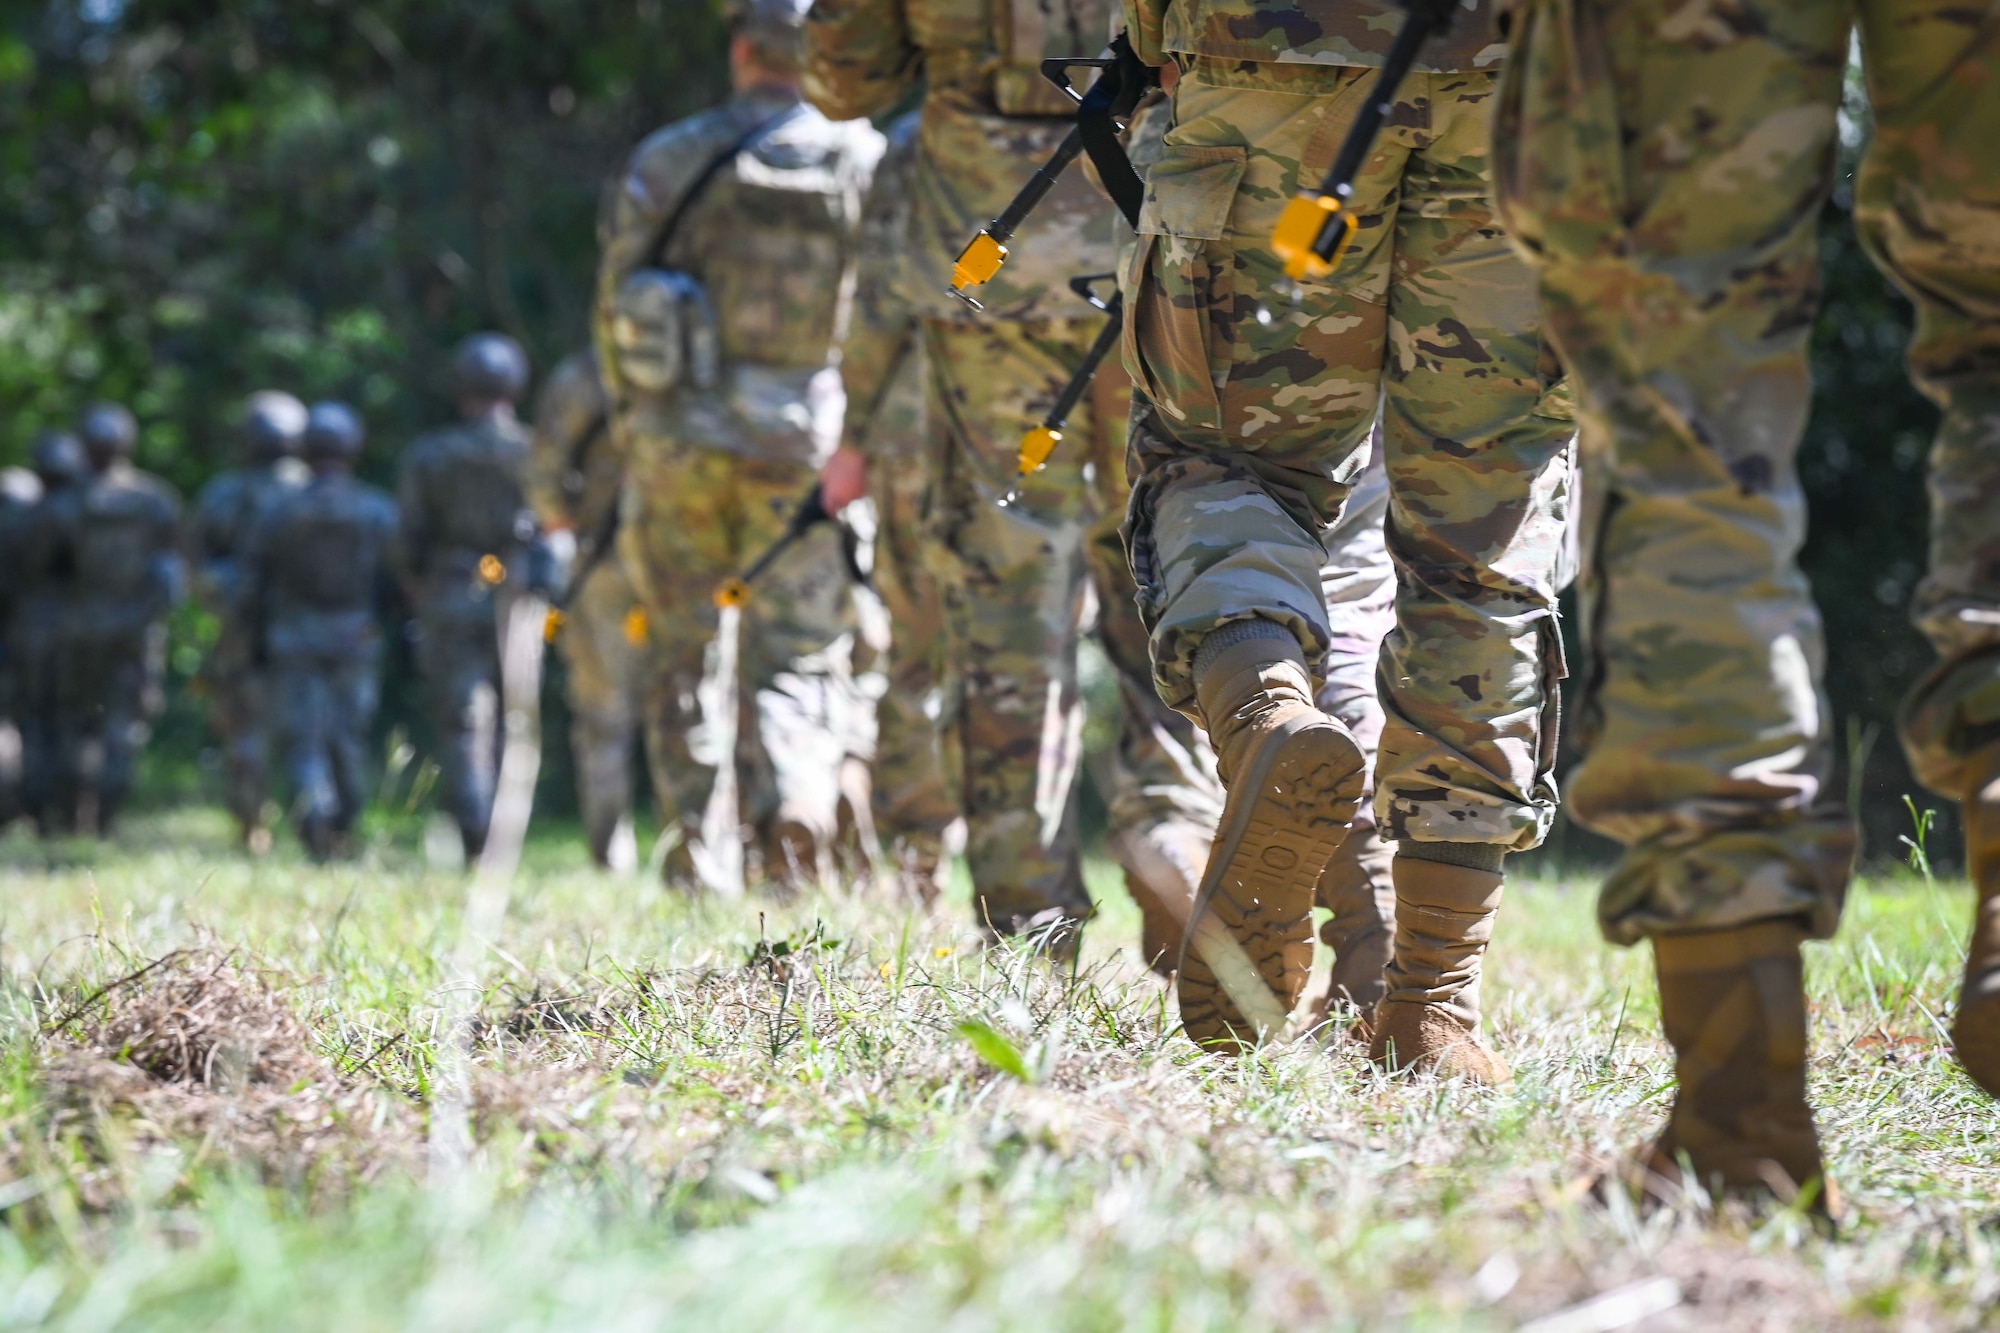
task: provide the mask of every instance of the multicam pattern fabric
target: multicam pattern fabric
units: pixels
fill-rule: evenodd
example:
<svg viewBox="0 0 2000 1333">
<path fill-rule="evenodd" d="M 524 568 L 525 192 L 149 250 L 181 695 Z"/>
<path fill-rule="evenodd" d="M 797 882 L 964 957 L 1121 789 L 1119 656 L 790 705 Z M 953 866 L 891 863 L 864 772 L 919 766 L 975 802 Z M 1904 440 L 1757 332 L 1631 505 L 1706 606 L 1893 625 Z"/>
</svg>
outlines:
<svg viewBox="0 0 2000 1333">
<path fill-rule="evenodd" d="M 1914 612 L 1944 656 L 1908 711 L 1905 738 L 1920 776 L 1947 794 L 1960 795 L 1968 756 L 2000 740 L 2000 231 L 2000 79 L 2000 10 L 1930 1 L 1689 6 L 1664 0 L 1582 5 L 1533 0 L 1515 16 L 1517 48 L 1497 123 L 1495 179 L 1508 224 L 1539 273 L 1548 326 L 1579 382 L 1587 425 L 1586 487 L 1604 494 L 1588 561 L 1592 655 L 1582 734 L 1590 755 L 1571 785 L 1578 818 L 1628 844 L 1627 857 L 1603 887 L 1599 916 L 1612 941 L 1799 915 L 1821 936 L 1835 929 L 1850 869 L 1853 833 L 1828 790 L 1830 719 L 1820 687 L 1821 624 L 1796 561 L 1806 514 L 1794 462 L 1810 403 L 1808 345 L 1819 294 L 1814 234 L 1831 177 L 1842 79 L 1856 10 L 1878 127 L 1856 191 L 1861 233 L 1919 310 L 1911 370 L 1946 414 L 1933 460 L 1933 567 Z"/>
<path fill-rule="evenodd" d="M 1354 190 L 1360 235 L 1332 280 L 1287 290 L 1267 240 L 1277 215 L 1303 178 L 1323 171 L 1364 99 L 1370 71 L 1193 59 L 1178 87 L 1163 156 L 1151 173 L 1132 270 L 1125 356 L 1146 406 L 1135 415 L 1136 484 L 1127 530 L 1162 696 L 1181 709 L 1193 707 L 1192 656 L 1204 634 L 1227 621 L 1257 616 L 1290 628 L 1315 662 L 1331 643 L 1321 580 L 1323 541 L 1365 460 L 1368 434 L 1380 410 L 1391 496 L 1388 547 L 1398 566 L 1397 628 L 1382 649 L 1379 690 L 1387 715 L 1377 777 L 1376 812 L 1386 838 L 1535 846 L 1554 817 L 1555 684 L 1563 672 L 1554 605 L 1567 519 L 1572 408 L 1556 362 L 1540 341 L 1530 275 L 1506 246 L 1487 199 L 1486 140 L 1494 77 L 1481 73 L 1411 75 Z"/>
<path fill-rule="evenodd" d="M 877 833 L 909 860 L 934 864 L 959 809 L 939 723 L 949 690 L 943 679 L 944 615 L 941 594 L 930 564 L 930 519 L 935 469 L 924 414 L 926 373 L 914 295 L 905 250 L 918 145 L 918 116 L 910 113 L 887 129 L 888 147 L 863 210 L 853 317 L 842 349 L 841 370 L 848 403 L 842 442 L 870 457 L 870 493 L 876 512 L 873 583 L 889 615 L 890 640 L 883 668 L 888 687 L 876 706 L 877 733 L 871 791 Z"/>
<path fill-rule="evenodd" d="M 694 842 L 720 762 L 735 763 L 744 822 L 759 831 L 767 870 L 782 878 L 815 878 L 837 832 L 844 759 L 866 750 L 868 729 L 851 670 L 852 605 L 837 527 L 823 526 L 785 555 L 759 583 L 742 619 L 735 756 L 712 753 L 717 719 L 703 717 L 700 688 L 719 624 L 712 593 L 777 539 L 840 434 L 845 402 L 835 362 L 849 313 L 862 203 L 885 144 L 866 123 L 835 123 L 790 95 L 760 91 L 662 129 L 643 141 L 610 191 L 602 223 L 596 334 L 615 441 L 627 464 L 620 551 L 648 625 L 643 710 L 655 789 L 668 822 Z M 650 266 L 687 274 L 708 292 L 721 359 L 713 385 L 692 377 L 667 394 L 646 393 L 619 371 L 610 329 L 616 292 L 631 274 Z M 662 247 L 662 233 L 711 162 L 720 167 Z M 686 874 L 693 865 L 678 854 L 669 869 Z"/>
<path fill-rule="evenodd" d="M 1108 0 L 1051 0 L 1045 4 L 1002 5 L 995 0 L 819 0 L 808 17 L 805 87 L 815 105 L 834 117 L 878 116 L 920 83 L 926 83 L 906 259 L 927 318 L 966 321 L 977 316 L 946 296 L 953 262 L 967 241 L 1002 210 L 1073 124 L 1071 104 L 1042 79 L 1036 67 L 1043 56 L 1096 55 L 1107 43 L 1116 6 Z M 976 293 L 992 315 L 1009 319 L 1069 319 L 1077 309 L 1065 283 L 1071 276 L 1111 269 L 1113 211 L 1080 171 L 1071 170 L 1059 182 L 1010 244 L 1012 254 L 998 278 Z"/>
<path fill-rule="evenodd" d="M 698 837 L 722 755 L 716 748 L 727 729 L 704 709 L 702 696 L 720 623 L 713 592 L 779 538 L 795 505 L 814 482 L 814 471 L 804 464 L 747 460 L 712 450 L 643 444 L 631 457 L 619 551 L 647 617 L 643 714 L 655 792 L 669 827 L 681 829 L 684 848 Z M 815 878 L 819 855 L 831 852 L 838 827 L 842 762 L 865 747 L 866 709 L 851 675 L 853 604 L 837 526 L 821 525 L 781 557 L 756 584 L 740 625 L 735 757 L 742 821 L 758 834 L 768 871 L 780 878 Z M 786 854 L 804 858 L 798 877 L 787 873 Z M 677 856 L 670 868 L 685 874 L 692 869 Z"/>
<path fill-rule="evenodd" d="M 1382 64 L 1404 19 L 1403 11 L 1388 0 L 1124 0 L 1128 22 L 1141 57 L 1159 65 L 1169 53 L 1242 61 L 1370 67 Z M 1428 43 L 1414 68 L 1419 72 L 1497 71 L 1505 55 L 1505 45 L 1493 30 L 1493 5 L 1486 0 L 1460 0 L 1449 34 Z"/>
<path fill-rule="evenodd" d="M 616 550 L 597 552 L 618 507 L 623 468 L 610 433 L 609 408 L 594 353 L 580 353 L 557 364 L 538 393 L 528 474 L 529 494 L 546 528 L 571 528 L 577 540 L 576 569 L 592 564 L 581 586 L 571 590 L 555 645 L 564 662 L 573 761 L 577 770 L 579 803 L 594 850 L 607 847 L 620 821 L 628 817 L 632 802 L 631 759 L 638 721 L 641 660 L 634 616 L 638 603 Z"/>
</svg>

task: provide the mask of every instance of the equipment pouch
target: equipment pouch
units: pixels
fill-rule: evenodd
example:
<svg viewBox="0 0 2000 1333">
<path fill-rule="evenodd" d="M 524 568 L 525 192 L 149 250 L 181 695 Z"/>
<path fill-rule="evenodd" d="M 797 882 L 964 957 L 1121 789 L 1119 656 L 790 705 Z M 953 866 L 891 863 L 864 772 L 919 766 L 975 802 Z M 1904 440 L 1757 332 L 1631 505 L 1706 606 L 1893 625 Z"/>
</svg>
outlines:
<svg viewBox="0 0 2000 1333">
<path fill-rule="evenodd" d="M 632 273 L 619 287 L 614 297 L 611 339 L 621 379 L 639 392 L 662 396 L 685 384 L 701 388 L 713 387 L 720 379 L 719 337 L 712 306 L 702 285 L 688 274 L 651 268 Z"/>
</svg>

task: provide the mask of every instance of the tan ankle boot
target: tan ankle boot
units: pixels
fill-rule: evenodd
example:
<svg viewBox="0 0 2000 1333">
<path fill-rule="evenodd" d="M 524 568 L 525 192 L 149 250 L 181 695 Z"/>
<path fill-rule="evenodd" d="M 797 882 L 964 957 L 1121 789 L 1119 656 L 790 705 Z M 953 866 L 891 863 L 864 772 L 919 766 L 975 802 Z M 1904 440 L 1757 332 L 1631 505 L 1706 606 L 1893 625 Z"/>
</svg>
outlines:
<svg viewBox="0 0 2000 1333">
<path fill-rule="evenodd" d="M 1386 992 L 1386 971 L 1392 957 L 1397 905 L 1393 877 L 1394 845 L 1381 840 L 1373 824 L 1358 821 L 1323 873 L 1317 892 L 1318 904 L 1333 913 L 1321 928 L 1320 939 L 1334 954 L 1328 1000 L 1349 1005 L 1363 1015 L 1371 1014 Z"/>
<path fill-rule="evenodd" d="M 1288 1034 L 1290 1016 L 1309 979 L 1313 953 L 1311 914 L 1317 880 L 1347 831 L 1359 799 L 1365 773 L 1365 757 L 1344 725 L 1314 705 L 1311 678 L 1296 640 L 1274 626 L 1251 626 L 1197 659 L 1197 703 L 1215 749 L 1227 796 L 1180 961 L 1177 989 L 1183 1026 L 1192 1040 L 1210 1049 L 1233 1050 Z"/>
<path fill-rule="evenodd" d="M 1957 1059 L 1977 1084 L 1991 1095 L 2000 1098 L 2000 747 L 1995 748 L 1975 770 L 1977 776 L 1961 805 L 1966 832 L 1968 870 L 1976 892 L 1976 906 L 1960 998 L 1952 1030 Z"/>
<path fill-rule="evenodd" d="M 1371 1022 L 1370 1055 L 1377 1064 L 1390 1069 L 1411 1069 L 1493 1085 L 1511 1083 L 1511 1069 L 1480 1037 L 1479 983 L 1485 948 L 1491 938 L 1502 895 L 1503 877 L 1498 872 L 1399 855 L 1392 865 L 1396 899 L 1394 953 L 1386 974 L 1386 993 Z"/>
<path fill-rule="evenodd" d="M 1214 831 L 1202 824 L 1179 819 L 1162 821 L 1148 828 L 1122 831 L 1112 837 L 1114 855 L 1124 870 L 1127 888 L 1140 910 L 1142 919 L 1141 954 L 1148 967 L 1164 978 L 1171 978 L 1180 959 L 1185 931 L 1202 879 Z"/>
<path fill-rule="evenodd" d="M 1719 930 L 1658 936 L 1653 939 L 1663 1026 L 1676 1055 L 1677 1094 L 1668 1127 L 1646 1156 L 1650 1192 L 1666 1193 L 1680 1181 L 1679 1158 L 1685 1155 L 1699 1181 L 1713 1192 L 1772 1193 L 1785 1200 L 1823 1175 L 1819 1145 L 1806 1094 L 1806 1010 L 1799 947 L 1808 935 L 1800 921 L 1778 920 Z M 1836 1206 L 1822 1187 L 1816 1205 L 1823 1212 Z"/>
</svg>

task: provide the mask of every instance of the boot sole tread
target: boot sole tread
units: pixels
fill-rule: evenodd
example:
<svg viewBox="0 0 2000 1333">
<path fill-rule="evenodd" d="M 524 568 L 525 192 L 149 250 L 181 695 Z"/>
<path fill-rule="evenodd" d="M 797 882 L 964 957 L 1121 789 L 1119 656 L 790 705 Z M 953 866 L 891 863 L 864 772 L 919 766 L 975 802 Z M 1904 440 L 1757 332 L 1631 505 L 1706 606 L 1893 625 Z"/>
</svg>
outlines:
<svg viewBox="0 0 2000 1333">
<path fill-rule="evenodd" d="M 1177 990 L 1183 1027 L 1191 1039 L 1208 1049 L 1233 1050 L 1276 1036 L 1268 1017 L 1262 1025 L 1247 1018 L 1217 970 L 1233 971 L 1230 960 L 1203 956 L 1232 940 L 1271 995 L 1271 1005 L 1288 1016 L 1306 987 L 1313 955 L 1312 909 L 1319 877 L 1342 843 L 1360 800 L 1366 760 L 1352 738 L 1339 726 L 1308 725 L 1270 739 L 1241 786 L 1256 788 L 1254 796 L 1230 795 L 1193 917 L 1196 926 L 1219 923 L 1228 938 L 1198 946 L 1200 931 L 1192 928 L 1181 961 Z"/>
</svg>

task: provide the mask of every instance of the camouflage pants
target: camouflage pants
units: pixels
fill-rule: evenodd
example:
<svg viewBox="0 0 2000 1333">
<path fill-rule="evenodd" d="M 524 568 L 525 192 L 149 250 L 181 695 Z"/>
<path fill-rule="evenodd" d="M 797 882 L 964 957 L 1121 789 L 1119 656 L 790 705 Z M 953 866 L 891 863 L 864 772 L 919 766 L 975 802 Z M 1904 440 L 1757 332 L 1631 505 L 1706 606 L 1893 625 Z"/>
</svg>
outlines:
<svg viewBox="0 0 2000 1333">
<path fill-rule="evenodd" d="M 872 807 L 878 834 L 919 861 L 941 855 L 944 831 L 959 816 L 939 714 L 951 692 L 942 675 L 945 628 L 943 600 L 929 557 L 929 516 L 935 469 L 921 448 L 925 376 L 922 356 L 906 355 L 877 412 L 897 411 L 899 419 L 876 433 L 886 440 L 914 439 L 919 446 L 874 458 L 869 480 L 877 517 L 873 581 L 890 619 L 890 641 L 884 669 L 888 688 L 876 706 L 877 737 L 872 771 Z"/>
<path fill-rule="evenodd" d="M 491 819 L 501 760 L 503 713 L 496 599 L 488 592 L 462 596 L 433 589 L 418 609 L 422 633 L 418 655 L 427 709 L 439 751 L 442 802 L 466 841 L 469 853 L 484 844 Z"/>
<path fill-rule="evenodd" d="M 209 697 L 209 721 L 222 745 L 227 787 L 227 807 L 245 831 L 261 826 L 270 784 L 269 673 L 252 664 L 244 629 L 228 624 L 202 673 Z"/>
<path fill-rule="evenodd" d="M 766 461 L 646 440 L 632 451 L 619 552 L 648 618 L 643 708 L 649 760 L 664 819 L 691 841 L 698 834 L 720 762 L 713 708 L 701 699 L 720 622 L 713 592 L 780 536 L 796 504 L 814 482 L 814 470 L 805 463 Z M 768 871 L 779 878 L 812 877 L 819 858 L 830 853 L 839 827 L 841 769 L 855 745 L 861 709 L 850 666 L 852 605 L 839 528 L 823 524 L 787 552 L 760 578 L 741 620 L 735 755 L 741 817 L 758 835 Z"/>
<path fill-rule="evenodd" d="M 163 701 L 166 640 L 165 624 L 153 624 L 137 632 L 65 634 L 57 652 L 54 685 L 55 721 L 53 815 L 57 826 L 80 825 L 106 831 L 136 784 L 139 760 Z"/>
<path fill-rule="evenodd" d="M 1590 671 L 1583 739 L 1590 755 L 1572 783 L 1578 818 L 1628 844 L 1627 856 L 1603 888 L 1599 917 L 1613 941 L 1799 914 L 1822 936 L 1835 929 L 1853 854 L 1852 829 L 1832 795 L 1819 618 L 1796 562 L 1806 515 L 1794 461 L 1810 405 L 1808 346 L 1819 297 L 1815 229 L 1829 184 L 1854 3 L 1750 4 L 1729 21 L 1692 22 L 1665 0 L 1528 6 L 1522 14 L 1496 136 L 1496 177 L 1510 227 L 1539 270 L 1548 326 L 1577 378 L 1587 424 L 1586 485 L 1604 501 L 1588 536 Z M 1957 796 L 1964 757 L 2000 738 L 2000 162 L 1992 148 L 2000 127 L 2000 16 L 1989 8 L 1868 0 L 1857 6 L 1878 128 L 1856 191 L 1862 233 L 1919 312 L 1911 370 L 1946 413 L 1933 458 L 1933 565 L 1914 612 L 1945 656 L 1906 715 L 1907 740 L 1920 777 Z"/>
<path fill-rule="evenodd" d="M 1333 279 L 1284 292 L 1268 235 L 1286 199 L 1328 165 L 1376 74 L 1370 70 L 1194 60 L 1179 83 L 1162 158 L 1152 169 L 1128 291 L 1133 294 L 1124 355 L 1146 404 L 1134 415 L 1135 488 L 1126 530 L 1162 697 L 1191 709 L 1193 653 L 1206 632 L 1232 620 L 1260 617 L 1290 628 L 1314 662 L 1331 643 L 1322 591 L 1323 541 L 1359 471 L 1379 408 L 1390 491 L 1387 543 L 1398 570 L 1395 628 L 1381 649 L 1379 683 L 1385 715 L 1375 806 L 1386 837 L 1533 847 L 1554 817 L 1555 684 L 1562 672 L 1554 581 L 1567 518 L 1571 412 L 1559 368 L 1539 336 L 1531 277 L 1499 233 L 1487 195 L 1487 114 L 1495 79 L 1485 74 L 1412 74 L 1354 191 L 1361 232 Z"/>
<path fill-rule="evenodd" d="M 614 555 L 603 559 L 571 602 L 555 645 L 564 660 L 572 755 L 577 777 L 579 803 L 592 850 L 602 858 L 632 806 L 632 748 L 638 722 L 642 661 L 640 647 L 645 641 L 643 617 L 633 615 L 638 606 L 630 581 Z"/>
<path fill-rule="evenodd" d="M 369 651 L 277 657 L 270 673 L 279 703 L 273 723 L 292 795 L 294 818 L 321 823 L 338 834 L 351 830 L 367 803 L 367 746 L 379 702 L 380 651 Z"/>
</svg>

